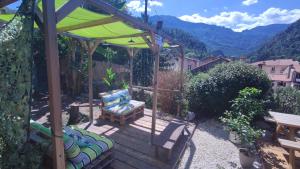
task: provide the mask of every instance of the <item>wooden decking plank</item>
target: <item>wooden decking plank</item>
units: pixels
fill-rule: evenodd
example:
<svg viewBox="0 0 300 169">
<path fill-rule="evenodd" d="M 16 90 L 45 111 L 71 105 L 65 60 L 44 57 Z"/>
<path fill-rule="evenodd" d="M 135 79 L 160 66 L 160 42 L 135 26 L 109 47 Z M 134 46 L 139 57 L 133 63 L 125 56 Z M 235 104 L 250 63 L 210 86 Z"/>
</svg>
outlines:
<svg viewBox="0 0 300 169">
<path fill-rule="evenodd" d="M 154 151 L 149 143 L 138 139 L 127 137 L 126 135 L 118 134 L 119 135 L 115 135 L 112 137 L 111 138 L 115 140 L 116 143 L 120 145 L 134 150 L 141 153 L 146 154 L 154 155 Z"/>
<path fill-rule="evenodd" d="M 154 153 L 153 151 L 153 156 L 150 156 L 146 154 L 142 153 L 141 153 L 130 148 L 128 149 L 127 147 L 120 145 L 120 147 L 118 147 L 118 151 L 120 151 L 126 154 L 139 160 L 140 161 L 147 163 L 147 164 L 155 166 L 157 168 L 159 168 L 166 169 L 171 167 L 167 164 L 161 161 L 160 161 L 154 157 Z M 149 146 L 151 146 L 150 144 Z"/>
<path fill-rule="evenodd" d="M 137 169 L 139 168 L 135 168 L 135 167 L 128 164 L 119 160 L 114 160 L 114 161 L 111 166 L 113 169 Z"/>
<path fill-rule="evenodd" d="M 136 168 L 141 169 L 158 169 L 158 168 L 150 164 L 146 163 L 145 162 L 138 159 L 136 158 L 138 157 L 134 157 L 123 152 L 116 149 L 115 152 L 115 157 L 116 159 Z"/>
</svg>

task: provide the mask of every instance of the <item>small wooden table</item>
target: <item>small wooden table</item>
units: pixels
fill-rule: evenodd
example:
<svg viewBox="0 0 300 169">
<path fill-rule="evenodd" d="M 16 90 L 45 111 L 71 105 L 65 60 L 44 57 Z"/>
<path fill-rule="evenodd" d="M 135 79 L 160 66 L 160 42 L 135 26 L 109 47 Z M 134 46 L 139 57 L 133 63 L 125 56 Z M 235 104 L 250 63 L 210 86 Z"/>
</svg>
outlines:
<svg viewBox="0 0 300 169">
<path fill-rule="evenodd" d="M 285 126 L 288 127 L 289 131 L 288 137 L 290 141 L 295 141 L 295 137 L 297 129 L 300 129 L 300 116 L 297 115 L 287 114 L 275 112 L 270 111 L 269 113 L 271 116 L 276 122 L 277 123 L 276 134 L 278 134 L 278 132 L 281 126 Z M 295 150 L 291 149 L 289 151 L 289 162 L 290 168 L 295 168 Z"/>
</svg>

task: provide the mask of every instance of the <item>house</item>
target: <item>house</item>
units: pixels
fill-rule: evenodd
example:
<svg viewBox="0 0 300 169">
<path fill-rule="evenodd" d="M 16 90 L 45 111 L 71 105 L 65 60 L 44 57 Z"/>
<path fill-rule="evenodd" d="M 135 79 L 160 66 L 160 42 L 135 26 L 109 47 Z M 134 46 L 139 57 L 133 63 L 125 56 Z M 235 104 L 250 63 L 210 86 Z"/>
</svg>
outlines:
<svg viewBox="0 0 300 169">
<path fill-rule="evenodd" d="M 201 63 L 201 61 L 200 60 L 195 58 L 191 58 L 185 57 L 184 62 L 184 67 L 183 69 L 185 72 L 190 71 L 194 69 L 200 65 Z M 180 70 L 180 68 L 181 64 L 180 59 L 172 59 L 174 60 L 170 61 L 174 63 L 174 69 L 176 70 Z"/>
<path fill-rule="evenodd" d="M 216 57 L 210 56 L 212 57 L 208 57 L 204 59 L 200 60 L 200 64 L 195 68 L 194 68 L 190 71 L 194 74 L 201 72 L 206 72 L 210 69 L 214 67 L 219 64 L 223 63 L 227 63 L 231 61 L 232 60 L 222 57 Z"/>
<path fill-rule="evenodd" d="M 294 87 L 299 89 L 300 87 L 300 65 L 298 61 L 295 61 L 291 59 L 279 59 L 275 60 L 271 60 L 263 61 L 252 63 L 252 65 L 256 66 L 261 69 L 265 71 L 272 82 L 272 86 L 274 89 L 281 86 L 286 87 L 284 86 L 289 86 Z"/>
</svg>

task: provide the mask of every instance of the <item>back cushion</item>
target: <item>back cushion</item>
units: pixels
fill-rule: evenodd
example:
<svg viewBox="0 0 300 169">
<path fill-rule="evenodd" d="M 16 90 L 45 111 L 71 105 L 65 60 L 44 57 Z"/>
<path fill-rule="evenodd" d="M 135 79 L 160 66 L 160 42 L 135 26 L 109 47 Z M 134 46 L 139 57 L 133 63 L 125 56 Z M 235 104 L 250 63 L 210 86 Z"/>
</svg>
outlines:
<svg viewBox="0 0 300 169">
<path fill-rule="evenodd" d="M 106 108 L 110 108 L 120 104 L 125 104 L 129 103 L 130 99 L 131 101 L 131 95 L 130 97 L 129 92 L 126 88 L 125 90 L 122 90 L 114 92 L 114 93 L 103 96 L 102 95 L 102 100 L 104 104 L 105 109 Z"/>
</svg>

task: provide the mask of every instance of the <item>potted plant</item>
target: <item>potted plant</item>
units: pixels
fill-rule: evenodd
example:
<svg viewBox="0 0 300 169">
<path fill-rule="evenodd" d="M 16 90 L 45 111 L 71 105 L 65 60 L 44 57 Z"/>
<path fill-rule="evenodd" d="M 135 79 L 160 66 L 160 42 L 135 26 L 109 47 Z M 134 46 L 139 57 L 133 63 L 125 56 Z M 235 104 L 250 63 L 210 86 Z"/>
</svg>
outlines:
<svg viewBox="0 0 300 169">
<path fill-rule="evenodd" d="M 240 145 L 239 143 L 240 151 L 240 162 L 243 168 L 251 168 L 253 163 L 255 159 L 255 151 L 256 153 L 255 145 L 255 141 L 262 135 L 262 131 L 258 129 L 255 129 L 252 125 L 255 117 L 264 110 L 263 106 L 262 101 L 258 99 L 258 95 L 259 95 L 261 91 L 254 88 L 246 88 L 241 90 L 238 97 L 232 101 L 233 103 L 231 107 L 231 111 L 226 111 L 220 119 L 227 127 L 230 132 L 234 132 L 240 140 Z"/>
</svg>

